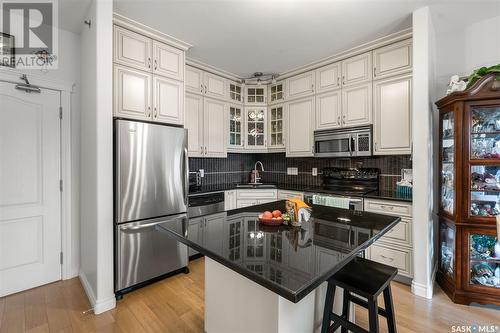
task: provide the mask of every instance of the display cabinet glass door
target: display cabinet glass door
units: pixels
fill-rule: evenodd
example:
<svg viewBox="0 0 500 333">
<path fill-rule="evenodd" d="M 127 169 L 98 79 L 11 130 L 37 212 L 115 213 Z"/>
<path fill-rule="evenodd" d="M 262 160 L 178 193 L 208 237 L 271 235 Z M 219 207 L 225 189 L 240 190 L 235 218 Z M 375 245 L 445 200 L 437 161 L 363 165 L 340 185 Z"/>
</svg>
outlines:
<svg viewBox="0 0 500 333">
<path fill-rule="evenodd" d="M 470 172 L 471 183 L 470 196 L 470 208 L 469 217 L 488 217 L 492 218 L 500 214 L 500 164 L 496 165 L 472 165 Z"/>
<path fill-rule="evenodd" d="M 270 91 L 270 101 L 272 102 L 279 101 L 283 100 L 283 84 L 281 83 L 274 85 L 271 86 Z"/>
<path fill-rule="evenodd" d="M 284 107 L 280 106 L 270 108 L 270 146 L 283 146 L 284 143 L 283 138 L 283 108 Z"/>
<path fill-rule="evenodd" d="M 230 130 L 229 137 L 229 145 L 235 147 L 240 147 L 243 145 L 242 138 L 242 111 L 240 107 L 230 106 L 229 129 Z"/>
<path fill-rule="evenodd" d="M 470 112 L 471 137 L 470 140 L 470 160 L 500 160 L 500 106 L 495 107 L 473 107 Z"/>
<path fill-rule="evenodd" d="M 241 102 L 242 100 L 241 91 L 241 87 L 238 85 L 234 84 L 230 84 L 230 99 L 234 101 Z"/>
<path fill-rule="evenodd" d="M 247 88 L 247 102 L 250 103 L 264 103 L 265 101 L 265 88 L 263 87 L 256 87 L 250 88 L 251 87 Z"/>
<path fill-rule="evenodd" d="M 454 112 L 443 113 L 441 120 L 441 125 L 442 133 L 440 134 L 441 138 L 441 153 L 442 157 L 441 174 L 441 208 L 447 213 L 453 216 L 455 205 L 455 130 L 454 132 L 455 125 Z"/>
<path fill-rule="evenodd" d="M 440 270 L 447 276 L 454 279 L 455 248 L 456 232 L 454 228 L 450 225 L 442 221 L 440 224 Z"/>
<path fill-rule="evenodd" d="M 468 232 L 469 250 L 469 286 L 493 288 L 500 288 L 500 247 L 495 228 L 490 231 L 475 230 Z"/>
<path fill-rule="evenodd" d="M 264 148 L 266 145 L 265 135 L 266 115 L 265 109 L 259 108 L 250 108 L 246 110 L 246 146 L 249 148 Z"/>
</svg>

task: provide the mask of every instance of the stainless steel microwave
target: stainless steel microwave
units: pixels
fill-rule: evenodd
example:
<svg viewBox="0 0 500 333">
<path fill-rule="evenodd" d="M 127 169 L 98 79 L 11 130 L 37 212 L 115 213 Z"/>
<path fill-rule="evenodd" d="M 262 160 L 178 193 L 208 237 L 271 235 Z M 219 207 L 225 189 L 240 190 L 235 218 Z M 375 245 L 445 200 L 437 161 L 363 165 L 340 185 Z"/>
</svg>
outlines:
<svg viewBox="0 0 500 333">
<path fill-rule="evenodd" d="M 314 132 L 314 156 L 319 157 L 344 157 L 367 156 L 372 156 L 372 126 L 364 126 L 360 127 L 345 129 L 339 129 L 319 130 Z"/>
</svg>

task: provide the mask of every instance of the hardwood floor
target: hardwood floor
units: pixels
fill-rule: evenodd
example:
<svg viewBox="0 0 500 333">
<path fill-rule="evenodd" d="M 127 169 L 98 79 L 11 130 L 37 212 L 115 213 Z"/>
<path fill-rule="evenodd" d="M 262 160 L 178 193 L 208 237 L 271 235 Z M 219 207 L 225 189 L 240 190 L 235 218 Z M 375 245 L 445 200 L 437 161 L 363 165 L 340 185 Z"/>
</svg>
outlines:
<svg viewBox="0 0 500 333">
<path fill-rule="evenodd" d="M 78 278 L 58 282 L 9 296 L 0 299 L 0 333 L 35 332 L 169 332 L 203 333 L 204 299 L 204 259 L 199 259 L 190 263 L 191 274 L 180 274 L 126 295 L 122 300 L 118 301 L 115 309 L 100 315 L 83 314 L 90 306 Z M 393 290 L 398 328 L 398 332 L 451 332 L 451 325 L 482 324 L 495 324 L 500 326 L 500 311 L 492 309 L 464 306 L 453 304 L 437 286 L 433 301 L 413 296 L 407 286 L 394 283 Z M 367 312 L 358 308 L 356 314 L 359 324 L 367 326 Z M 386 331 L 385 321 L 380 317 L 382 332 Z"/>
</svg>

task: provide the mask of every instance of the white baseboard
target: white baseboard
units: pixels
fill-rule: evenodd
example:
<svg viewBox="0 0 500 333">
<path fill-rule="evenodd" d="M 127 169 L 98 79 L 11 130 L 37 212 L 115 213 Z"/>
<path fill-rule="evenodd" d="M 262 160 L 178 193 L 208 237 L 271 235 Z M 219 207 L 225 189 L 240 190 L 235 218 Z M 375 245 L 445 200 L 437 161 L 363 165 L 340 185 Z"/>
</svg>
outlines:
<svg viewBox="0 0 500 333">
<path fill-rule="evenodd" d="M 80 271 L 79 277 L 86 294 L 92 307 L 94 314 L 100 314 L 116 307 L 116 300 L 114 296 L 101 300 L 96 300 L 95 294 L 92 288 L 89 283 L 87 278 L 84 272 Z"/>
<path fill-rule="evenodd" d="M 418 283 L 413 280 L 411 285 L 411 289 L 412 293 L 418 296 L 423 297 L 428 299 L 432 299 L 433 295 L 433 285 L 428 286 L 424 284 Z"/>
</svg>

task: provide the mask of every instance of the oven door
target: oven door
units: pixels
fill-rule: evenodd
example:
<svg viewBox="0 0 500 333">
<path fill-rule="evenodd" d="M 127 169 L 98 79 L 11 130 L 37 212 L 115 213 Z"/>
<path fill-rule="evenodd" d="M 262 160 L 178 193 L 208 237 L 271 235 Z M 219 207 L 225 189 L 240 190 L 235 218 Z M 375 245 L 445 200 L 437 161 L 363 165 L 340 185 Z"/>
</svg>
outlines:
<svg viewBox="0 0 500 333">
<path fill-rule="evenodd" d="M 350 133 L 329 134 L 328 132 L 322 133 L 317 131 L 314 136 L 315 140 L 314 153 L 315 157 L 348 157 L 352 156 L 355 148 L 354 136 Z"/>
</svg>

